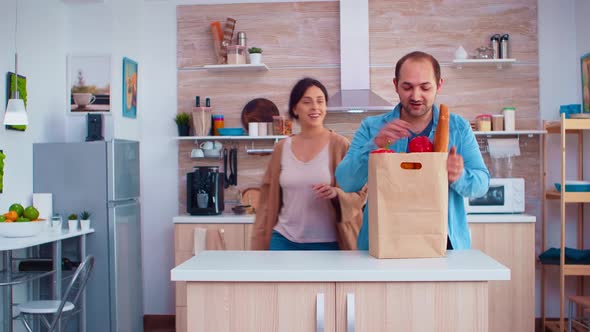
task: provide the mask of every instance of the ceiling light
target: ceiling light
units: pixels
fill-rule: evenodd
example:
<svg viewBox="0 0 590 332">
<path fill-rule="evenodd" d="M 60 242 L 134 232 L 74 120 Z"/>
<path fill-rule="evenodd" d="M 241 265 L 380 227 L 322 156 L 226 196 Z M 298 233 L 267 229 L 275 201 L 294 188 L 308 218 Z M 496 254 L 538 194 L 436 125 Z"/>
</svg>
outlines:
<svg viewBox="0 0 590 332">
<path fill-rule="evenodd" d="M 14 87 L 14 93 L 11 99 L 9 99 L 3 121 L 4 125 L 28 125 L 28 119 L 25 107 L 23 100 L 19 98 L 18 86 L 18 66 L 17 43 L 18 12 L 18 0 L 16 0 L 15 34 L 15 64 Z"/>
</svg>

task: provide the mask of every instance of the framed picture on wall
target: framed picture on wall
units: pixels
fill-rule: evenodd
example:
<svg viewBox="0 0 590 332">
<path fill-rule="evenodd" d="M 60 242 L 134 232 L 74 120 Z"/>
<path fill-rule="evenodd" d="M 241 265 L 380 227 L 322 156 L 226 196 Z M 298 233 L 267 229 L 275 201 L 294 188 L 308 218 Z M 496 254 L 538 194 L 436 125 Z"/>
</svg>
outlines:
<svg viewBox="0 0 590 332">
<path fill-rule="evenodd" d="M 26 77 L 19 74 L 18 76 L 16 88 L 19 93 L 19 98 L 22 99 L 25 105 L 25 109 L 27 106 L 27 94 Z M 12 98 L 15 92 L 15 81 L 16 75 L 12 72 L 8 72 L 6 78 L 6 94 L 7 96 L 6 101 L 8 104 L 8 100 Z M 6 125 L 5 128 L 9 130 L 25 131 L 27 127 L 26 125 Z M 6 104 L 4 108 L 6 108 Z"/>
<path fill-rule="evenodd" d="M 138 63 L 126 57 L 123 57 L 123 74 L 122 95 L 123 103 L 122 112 L 124 117 L 133 118 L 135 119 L 137 114 L 137 89 L 138 67 Z"/>
<path fill-rule="evenodd" d="M 98 54 L 85 54 L 81 55 L 76 54 L 68 56 L 67 60 L 68 98 L 67 104 L 71 114 L 86 114 L 90 112 L 98 112 L 110 114 L 110 92 L 111 70 L 111 59 L 110 55 Z"/>
<path fill-rule="evenodd" d="M 581 57 L 581 63 L 582 85 L 583 107 L 583 112 L 590 112 L 590 52 Z"/>
</svg>

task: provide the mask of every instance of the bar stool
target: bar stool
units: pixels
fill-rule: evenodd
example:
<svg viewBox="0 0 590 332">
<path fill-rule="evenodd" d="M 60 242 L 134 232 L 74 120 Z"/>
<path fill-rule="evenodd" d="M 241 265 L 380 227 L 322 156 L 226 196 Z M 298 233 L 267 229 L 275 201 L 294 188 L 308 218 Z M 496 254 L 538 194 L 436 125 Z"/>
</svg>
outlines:
<svg viewBox="0 0 590 332">
<path fill-rule="evenodd" d="M 574 309 L 574 304 L 584 307 L 590 307 L 590 296 L 569 296 L 568 299 L 569 299 L 568 318 L 568 332 L 572 332 L 572 325 L 574 318 L 573 319 L 574 313 L 573 314 Z M 590 330 L 590 324 L 589 324 L 584 327 L 587 327 L 589 332 Z M 579 323 L 583 326 L 585 324 Z"/>
<path fill-rule="evenodd" d="M 89 254 L 78 267 L 63 296 L 61 300 L 53 300 L 31 301 L 17 305 L 16 308 L 19 314 L 14 318 L 22 321 L 28 332 L 33 332 L 27 320 L 30 319 L 40 318 L 43 323 L 47 327 L 49 332 L 59 331 L 60 321 L 63 316 L 66 320 L 79 312 L 81 306 L 78 302 L 93 269 L 94 263 L 94 257 Z"/>
</svg>

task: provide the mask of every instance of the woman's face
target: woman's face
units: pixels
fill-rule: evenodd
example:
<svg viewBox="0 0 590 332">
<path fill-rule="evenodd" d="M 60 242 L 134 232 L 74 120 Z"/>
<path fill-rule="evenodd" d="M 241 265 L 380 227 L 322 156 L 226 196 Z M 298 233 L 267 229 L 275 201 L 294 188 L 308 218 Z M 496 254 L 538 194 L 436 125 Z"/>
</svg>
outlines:
<svg viewBox="0 0 590 332">
<path fill-rule="evenodd" d="M 321 89 L 316 86 L 310 86 L 305 92 L 303 96 L 295 106 L 294 113 L 298 116 L 298 120 L 302 128 L 303 127 L 308 127 L 323 126 L 323 121 L 326 115 L 326 105 L 325 96 Z"/>
</svg>

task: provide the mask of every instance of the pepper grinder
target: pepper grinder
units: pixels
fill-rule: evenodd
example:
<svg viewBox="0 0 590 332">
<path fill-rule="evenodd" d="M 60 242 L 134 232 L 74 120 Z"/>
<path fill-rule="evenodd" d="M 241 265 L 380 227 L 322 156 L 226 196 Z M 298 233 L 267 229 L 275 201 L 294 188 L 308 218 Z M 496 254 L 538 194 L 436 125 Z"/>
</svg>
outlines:
<svg viewBox="0 0 590 332">
<path fill-rule="evenodd" d="M 509 36 L 508 34 L 504 34 L 500 39 L 500 48 L 501 56 L 500 58 L 504 59 L 508 59 L 509 57 Z"/>
</svg>

